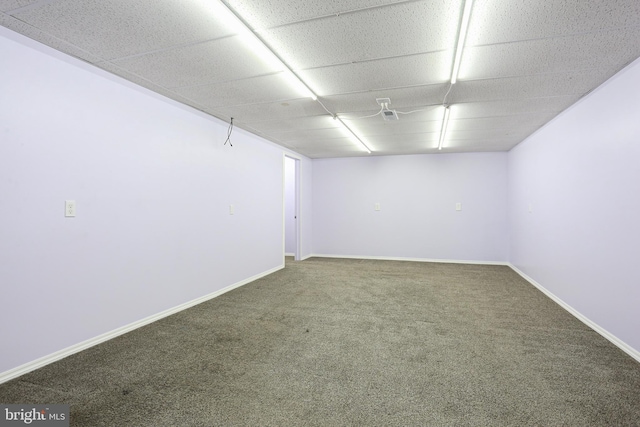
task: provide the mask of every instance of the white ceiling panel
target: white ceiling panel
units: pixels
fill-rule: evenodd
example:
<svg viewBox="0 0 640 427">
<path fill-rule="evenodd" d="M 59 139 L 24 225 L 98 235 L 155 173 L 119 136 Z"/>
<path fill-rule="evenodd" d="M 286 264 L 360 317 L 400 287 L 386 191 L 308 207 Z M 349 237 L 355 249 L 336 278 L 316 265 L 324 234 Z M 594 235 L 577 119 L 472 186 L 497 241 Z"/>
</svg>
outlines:
<svg viewBox="0 0 640 427">
<path fill-rule="evenodd" d="M 267 65 L 255 56 L 236 33 L 244 31 L 231 25 L 235 20 L 218 0 L 0 0 L 0 17 L 1 25 L 100 67 L 145 88 L 228 122 L 232 116 L 236 126 L 313 158 L 437 152 L 446 97 L 452 115 L 442 152 L 501 151 L 510 149 L 640 55 L 640 0 L 475 0 L 458 83 L 451 86 L 449 81 L 463 0 L 328 0 L 314 3 L 289 0 L 224 0 L 243 20 L 259 30 L 257 34 L 320 96 L 317 102 L 306 97 L 279 72 L 283 64 Z M 384 122 L 376 98 L 391 98 L 390 108 L 398 111 L 399 121 Z M 347 133 L 336 114 L 374 151 L 370 155 Z"/>
<path fill-rule="evenodd" d="M 356 63 L 332 66 L 298 71 L 299 75 L 312 87 L 319 96 L 324 96 L 352 92 L 433 84 L 447 82 L 451 72 L 451 52 L 446 51 L 421 54 Z"/>
<path fill-rule="evenodd" d="M 254 54 L 238 35 L 192 45 L 177 49 L 172 49 L 124 59 L 111 61 L 115 64 L 162 86 L 170 88 L 175 87 L 201 85 L 207 83 L 216 83 L 274 73 L 283 69 L 276 67 Z"/>
<path fill-rule="evenodd" d="M 382 147 L 390 144 L 413 143 L 423 143 L 430 146 L 435 140 L 436 144 L 439 139 L 439 133 L 425 133 L 423 134 L 415 134 L 393 135 L 375 135 L 364 137 L 363 140 L 370 143 L 373 146 L 378 146 Z"/>
<path fill-rule="evenodd" d="M 8 12 L 13 10 L 31 5 L 41 0 L 0 0 L 0 12 Z"/>
<path fill-rule="evenodd" d="M 226 117 L 234 117 L 239 122 L 253 123 L 256 122 L 274 120 L 290 120 L 302 117 L 311 116 L 317 116 L 326 114 L 325 110 L 316 102 L 308 98 L 303 99 L 289 100 L 285 102 L 274 102 L 258 104 L 252 104 L 232 106 L 225 106 L 213 110 L 214 115 L 223 115 Z"/>
<path fill-rule="evenodd" d="M 321 17 L 341 15 L 347 12 L 407 1 L 408 0 L 329 0 L 313 2 L 292 2 L 288 0 L 270 0 L 266 1 L 244 0 L 227 0 L 228 4 L 245 18 L 254 29 L 263 29 Z"/>
<path fill-rule="evenodd" d="M 576 73 L 572 72 L 566 73 L 555 73 L 547 75 L 537 75 L 469 81 L 460 81 L 455 85 L 447 101 L 452 103 L 507 99 L 523 99 L 570 95 L 575 94 L 584 94 L 606 79 L 610 74 L 597 69 Z"/>
<path fill-rule="evenodd" d="M 289 119 L 290 120 L 279 120 L 252 122 L 250 123 L 251 127 L 266 132 L 282 132 L 300 130 L 325 129 L 343 127 L 340 123 L 328 115 L 323 115 L 321 116 L 312 116 Z"/>
<path fill-rule="evenodd" d="M 608 0 L 604 1 L 582 0 L 523 0 L 515 1 L 493 0 L 475 0 L 466 41 L 466 46 L 473 46 L 508 42 L 524 40 L 543 39 L 573 34 L 581 34 L 633 26 L 640 26 L 640 2 L 636 0 Z"/>
<path fill-rule="evenodd" d="M 581 95 L 569 95 L 567 96 L 557 96 L 545 98 L 523 99 L 506 99 L 494 101 L 468 102 L 458 103 L 452 106 L 450 115 L 452 119 L 475 118 L 496 117 L 532 113 L 548 113 L 553 115 L 562 111 L 577 101 Z"/>
<path fill-rule="evenodd" d="M 312 141 L 325 139 L 342 138 L 351 138 L 351 134 L 343 127 L 335 127 L 335 128 L 300 130 L 281 132 L 269 131 L 268 134 L 273 136 L 281 141 L 290 143 L 296 141 L 306 141 L 304 140 Z"/>
<path fill-rule="evenodd" d="M 403 122 L 402 118 L 397 121 L 386 121 L 379 115 L 379 123 L 371 123 L 369 122 L 365 124 L 357 121 L 344 121 L 359 135 L 367 136 L 378 135 L 400 135 L 416 133 L 422 133 L 439 132 L 441 127 L 441 120 L 434 121 L 414 122 Z"/>
<path fill-rule="evenodd" d="M 459 80 L 469 80 L 553 73 L 600 68 L 616 72 L 626 64 L 628 58 L 634 58 L 640 56 L 640 43 L 624 45 L 624 41 L 630 38 L 640 41 L 640 26 L 621 31 L 609 31 L 557 38 L 532 40 L 527 41 L 474 47 L 467 47 L 464 52 L 464 60 L 459 75 Z"/>
<path fill-rule="evenodd" d="M 19 33 L 39 42 L 72 56 L 83 60 L 90 63 L 94 63 L 102 60 L 101 58 L 91 53 L 81 49 L 76 46 L 59 39 L 14 17 L 0 13 L 0 25 Z"/>
<path fill-rule="evenodd" d="M 371 111 L 375 112 L 379 110 L 379 106 L 376 102 L 376 98 L 390 98 L 391 102 L 390 108 L 397 109 L 403 111 L 430 107 L 436 104 L 441 104 L 445 94 L 448 88 L 448 84 L 440 84 L 407 88 L 382 90 L 324 97 L 322 101 L 336 113 L 349 113 L 349 117 L 353 118 L 358 117 L 357 112 L 366 112 L 362 115 L 366 115 Z"/>
<path fill-rule="evenodd" d="M 500 129 L 502 130 L 535 129 L 545 123 L 553 117 L 556 113 L 541 113 L 537 114 L 523 114 L 507 116 L 502 116 L 479 118 L 457 119 L 450 119 L 448 126 L 448 131 L 479 131 Z"/>
<path fill-rule="evenodd" d="M 187 98 L 192 99 L 201 104 L 208 107 L 231 106 L 234 104 L 240 105 L 244 104 L 263 103 L 296 99 L 301 97 L 298 91 L 290 86 L 284 72 L 269 75 L 249 78 L 238 81 L 226 82 L 215 84 L 177 88 L 175 92 Z"/>
<path fill-rule="evenodd" d="M 449 1 L 442 0 L 401 3 L 382 8 L 371 9 L 356 13 L 337 16 L 280 27 L 260 33 L 271 46 L 281 54 L 287 63 L 295 69 L 303 69 L 392 57 L 411 54 L 449 50 L 452 56 L 460 10 L 461 0 Z"/>
<path fill-rule="evenodd" d="M 144 0 L 67 0 L 45 4 L 41 7 L 29 9 L 15 14 L 15 17 L 48 33 L 108 60 L 155 50 L 213 39 L 233 34 L 232 30 L 219 13 L 216 1 L 202 0 L 181 1 L 163 0 L 148 1 Z"/>
</svg>

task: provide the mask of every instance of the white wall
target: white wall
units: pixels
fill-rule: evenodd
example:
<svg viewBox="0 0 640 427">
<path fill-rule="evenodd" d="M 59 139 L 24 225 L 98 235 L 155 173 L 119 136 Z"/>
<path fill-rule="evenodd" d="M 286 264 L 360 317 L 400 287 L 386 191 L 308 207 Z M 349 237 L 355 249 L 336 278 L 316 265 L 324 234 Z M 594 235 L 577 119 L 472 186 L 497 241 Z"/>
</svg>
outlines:
<svg viewBox="0 0 640 427">
<path fill-rule="evenodd" d="M 587 318 L 638 351 L 640 346 L 640 272 L 637 267 L 640 248 L 640 60 L 635 62 L 563 113 L 509 153 L 509 203 L 511 263 L 542 286 Z"/>
<path fill-rule="evenodd" d="M 0 278 L 2 301 L 0 320 L 0 373 L 279 267 L 283 265 L 283 149 L 237 128 L 232 134 L 233 148 L 224 145 L 227 124 L 150 92 L 0 27 L 0 245 Z M 77 201 L 77 216 L 69 219 L 63 216 L 65 198 Z M 304 184 L 310 188 L 311 160 L 301 157 Z M 311 197 L 302 186 L 303 214 L 310 216 Z M 303 254 L 310 254 L 310 233 L 303 236 Z M 235 215 L 229 215 L 229 204 L 235 205 Z"/>
<path fill-rule="evenodd" d="M 313 249 L 314 254 L 352 256 L 506 262 L 508 245 L 506 215 L 506 153 L 471 153 L 354 158 L 313 160 L 313 202 L 314 206 Z M 462 203 L 462 211 L 455 211 L 456 202 Z M 380 203 L 380 211 L 374 211 L 374 203 Z"/>
<path fill-rule="evenodd" d="M 285 157 L 285 253 L 290 254 L 295 254 L 296 250 L 296 227 L 295 210 L 296 170 L 296 160 L 289 157 Z"/>
</svg>

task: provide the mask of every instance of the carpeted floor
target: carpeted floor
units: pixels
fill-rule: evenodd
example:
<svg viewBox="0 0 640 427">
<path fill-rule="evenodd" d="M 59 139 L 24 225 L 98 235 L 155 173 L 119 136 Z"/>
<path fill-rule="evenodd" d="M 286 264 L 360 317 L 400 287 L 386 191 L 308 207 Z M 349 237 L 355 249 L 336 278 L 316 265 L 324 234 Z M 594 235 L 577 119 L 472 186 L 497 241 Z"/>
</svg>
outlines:
<svg viewBox="0 0 640 427">
<path fill-rule="evenodd" d="M 72 426 L 387 426 L 542 425 L 547 426 L 640 425 L 640 364 L 570 315 L 505 266 L 491 266 L 313 258 L 302 262 L 288 261 L 285 269 L 207 302 L 0 385 L 1 403 L 70 403 Z"/>
</svg>

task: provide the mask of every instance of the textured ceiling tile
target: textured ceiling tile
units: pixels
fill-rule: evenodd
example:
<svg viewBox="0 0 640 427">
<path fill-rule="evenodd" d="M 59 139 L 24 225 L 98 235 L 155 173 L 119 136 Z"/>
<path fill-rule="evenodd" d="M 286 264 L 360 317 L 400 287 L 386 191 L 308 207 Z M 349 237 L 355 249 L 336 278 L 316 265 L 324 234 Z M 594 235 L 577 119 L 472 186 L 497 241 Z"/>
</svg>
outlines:
<svg viewBox="0 0 640 427">
<path fill-rule="evenodd" d="M 535 129 L 550 120 L 556 113 L 539 113 L 537 114 L 524 114 L 505 116 L 479 118 L 455 119 L 449 120 L 448 131 L 469 131 L 473 132 L 478 131 L 502 129 L 502 130 Z"/>
<path fill-rule="evenodd" d="M 433 53 L 421 54 L 356 63 L 332 66 L 299 71 L 298 73 L 315 91 L 319 96 L 326 96 L 351 92 L 434 84 L 448 81 L 451 70 L 451 52 L 442 51 Z"/>
<path fill-rule="evenodd" d="M 192 99 L 205 106 L 215 108 L 215 107 L 226 106 L 263 103 L 296 99 L 302 97 L 299 92 L 290 85 L 284 73 L 278 73 L 270 75 L 250 78 L 239 81 L 226 82 L 217 84 L 177 88 L 175 92 L 187 98 Z"/>
<path fill-rule="evenodd" d="M 285 120 L 290 120 L 307 116 L 319 116 L 327 113 L 316 101 L 306 98 L 304 99 L 289 100 L 285 102 L 275 102 L 259 104 L 251 104 L 228 107 L 218 107 L 211 110 L 214 115 L 223 115 L 227 117 L 233 117 L 240 122 L 252 123 L 262 121 Z"/>
<path fill-rule="evenodd" d="M 439 132 L 441 127 L 441 120 L 420 122 L 403 122 L 402 119 L 395 121 L 386 121 L 381 117 L 379 117 L 379 123 L 371 123 L 345 122 L 359 135 L 367 136 L 380 135 L 399 135 L 421 133 Z"/>
<path fill-rule="evenodd" d="M 193 0 L 188 2 L 165 0 L 156 0 L 152 2 L 145 0 L 67 0 L 46 4 L 41 7 L 25 10 L 14 15 L 19 19 L 59 38 L 106 59 L 112 59 L 177 45 L 192 43 L 217 38 L 234 33 L 215 7 L 216 2 L 205 0 Z"/>
<path fill-rule="evenodd" d="M 439 133 L 425 133 L 423 134 L 415 134 L 393 135 L 376 135 L 364 137 L 365 141 L 370 143 L 376 147 L 383 147 L 388 144 L 411 143 L 423 143 L 429 146 L 433 141 L 438 141 L 439 137 Z"/>
<path fill-rule="evenodd" d="M 363 149 L 360 143 L 352 137 L 339 137 L 337 138 L 306 139 L 302 138 L 290 143 L 293 147 L 298 148 L 310 148 L 308 147 L 326 149 L 330 148 L 341 147 L 354 148 L 358 150 L 363 150 Z"/>
<path fill-rule="evenodd" d="M 285 142 L 290 142 L 298 140 L 304 140 L 313 141 L 322 139 L 343 138 L 350 138 L 351 134 L 343 127 L 338 127 L 334 128 L 305 130 L 298 130 L 283 132 L 268 131 L 267 134 L 272 135 L 279 140 Z"/>
<path fill-rule="evenodd" d="M 620 31 L 610 31 L 563 37 L 466 48 L 459 75 L 459 80 L 467 80 L 530 75 L 544 73 L 554 73 L 597 68 L 610 69 L 613 74 L 625 65 L 640 56 L 640 26 Z"/>
<path fill-rule="evenodd" d="M 449 96 L 449 102 L 453 104 L 464 102 L 469 102 L 506 99 L 523 99 L 584 94 L 595 88 L 611 74 L 598 69 L 592 69 L 579 72 L 562 73 L 504 78 L 458 82 L 454 87 Z"/>
<path fill-rule="evenodd" d="M 640 25 L 640 2 L 636 0 L 523 0 L 515 1 L 493 0 L 476 0 L 474 3 L 466 42 L 466 46 L 473 46 L 523 40 L 540 39 L 572 34 L 579 34 Z"/>
<path fill-rule="evenodd" d="M 119 66 L 145 78 L 166 87 L 194 86 L 209 83 L 222 82 L 273 73 L 283 69 L 279 67 L 275 67 L 254 54 L 240 36 L 232 36 L 185 47 L 157 52 L 116 61 L 111 61 Z"/>
<path fill-rule="evenodd" d="M 282 132 L 298 130 L 325 129 L 343 127 L 340 123 L 327 114 L 326 115 L 303 117 L 286 120 L 260 121 L 256 122 L 249 122 L 250 126 L 261 131 L 267 132 L 271 131 L 276 132 Z"/>
<path fill-rule="evenodd" d="M 546 113 L 552 116 L 562 111 L 577 101 L 581 95 L 570 95 L 566 96 L 560 96 L 543 98 L 525 99 L 506 99 L 494 101 L 486 101 L 462 103 L 458 103 L 451 107 L 451 119 L 476 118 L 483 118 L 487 117 L 515 115 L 529 113 Z"/>
<path fill-rule="evenodd" d="M 289 65 L 296 69 L 303 69 L 420 53 L 450 50 L 452 57 L 460 12 L 460 0 L 453 1 L 429 1 L 402 3 L 383 8 L 376 9 L 280 27 L 270 30 L 265 30 L 262 34 L 266 41 L 278 51 Z"/>
<path fill-rule="evenodd" d="M 440 84 L 407 88 L 355 93 L 351 94 L 324 97 L 323 100 L 331 111 L 342 114 L 350 113 L 350 117 L 359 117 L 356 112 L 374 112 L 379 111 L 379 107 L 376 101 L 377 98 L 391 98 L 391 103 L 390 108 L 404 111 L 410 109 L 427 108 L 435 104 L 441 104 L 448 87 L 448 84 Z"/>
<path fill-rule="evenodd" d="M 286 0 L 257 1 L 253 0 L 227 0 L 231 7 L 247 20 L 253 29 L 262 29 L 319 17 L 344 14 L 345 12 L 402 2 L 407 0 L 330 0 L 307 2 L 293 2 Z"/>
<path fill-rule="evenodd" d="M 6 12 L 34 4 L 40 0 L 0 0 L 0 12 Z"/>
<path fill-rule="evenodd" d="M 87 62 L 94 63 L 103 59 L 64 41 L 50 35 L 34 27 L 8 15 L 0 14 L 0 25 L 53 48 L 59 51 L 80 59 Z"/>
</svg>

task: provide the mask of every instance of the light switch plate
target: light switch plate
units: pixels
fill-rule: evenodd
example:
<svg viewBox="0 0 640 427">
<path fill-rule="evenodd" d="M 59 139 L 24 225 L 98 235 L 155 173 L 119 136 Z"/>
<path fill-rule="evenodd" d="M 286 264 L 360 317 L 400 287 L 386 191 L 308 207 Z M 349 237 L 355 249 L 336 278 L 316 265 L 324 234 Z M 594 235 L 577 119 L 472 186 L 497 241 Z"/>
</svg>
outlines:
<svg viewBox="0 0 640 427">
<path fill-rule="evenodd" d="M 380 205 L 380 203 L 375 203 L 374 207 L 375 211 L 379 211 L 381 210 Z"/>
<path fill-rule="evenodd" d="M 455 207 L 456 209 L 456 211 L 460 211 L 462 210 L 462 206 L 460 202 L 458 202 Z"/>
<path fill-rule="evenodd" d="M 235 209 L 233 204 L 232 204 L 230 205 L 229 206 L 229 213 L 230 215 L 234 215 Z"/>
</svg>

